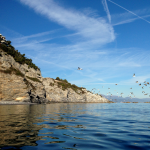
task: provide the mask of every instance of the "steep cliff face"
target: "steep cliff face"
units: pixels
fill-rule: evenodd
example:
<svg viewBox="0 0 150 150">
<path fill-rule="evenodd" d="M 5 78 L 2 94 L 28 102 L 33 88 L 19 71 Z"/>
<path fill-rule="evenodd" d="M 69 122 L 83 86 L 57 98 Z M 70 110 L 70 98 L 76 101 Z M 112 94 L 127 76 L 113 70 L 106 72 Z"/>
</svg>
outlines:
<svg viewBox="0 0 150 150">
<path fill-rule="evenodd" d="M 7 53 L 0 49 L 0 100 L 11 101 L 30 102 L 40 103 L 47 102 L 47 100 L 45 98 L 46 92 L 44 87 L 42 83 L 42 79 L 40 70 L 34 70 L 33 68 L 29 68 L 28 65 L 24 64 L 20 64 L 15 61 L 13 57 L 7 54 Z"/>
<path fill-rule="evenodd" d="M 0 101 L 10 101 L 25 102 L 40 103 L 61 102 L 100 102 L 105 103 L 109 102 L 108 100 L 104 98 L 99 95 L 96 95 L 89 92 L 88 93 L 86 89 L 82 89 L 75 92 L 75 91 L 70 88 L 68 88 L 64 90 L 63 91 L 62 87 L 57 83 L 62 81 L 58 81 L 51 78 L 42 78 L 40 70 L 36 70 L 32 68 L 29 68 L 28 65 L 24 64 L 20 64 L 15 61 L 13 57 L 9 55 L 1 49 L 0 50 Z"/>
<path fill-rule="evenodd" d="M 109 101 L 105 98 L 100 96 L 101 95 L 96 95 L 89 92 L 86 89 L 78 90 L 76 93 L 73 89 L 69 88 L 65 89 L 67 90 L 63 90 L 61 89 L 63 88 L 59 87 L 58 82 L 61 82 L 50 78 L 43 78 L 43 82 L 42 82 L 45 88 L 46 92 L 46 99 L 47 99 L 51 102 L 100 102 L 104 103 L 111 102 Z"/>
</svg>

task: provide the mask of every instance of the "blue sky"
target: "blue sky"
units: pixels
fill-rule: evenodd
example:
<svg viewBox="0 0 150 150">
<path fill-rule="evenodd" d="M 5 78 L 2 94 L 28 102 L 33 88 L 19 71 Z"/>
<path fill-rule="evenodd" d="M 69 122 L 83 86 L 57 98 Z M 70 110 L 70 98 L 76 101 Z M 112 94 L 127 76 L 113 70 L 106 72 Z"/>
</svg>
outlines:
<svg viewBox="0 0 150 150">
<path fill-rule="evenodd" d="M 0 0 L 0 33 L 4 35 L 6 39 L 12 41 L 12 45 L 22 53 L 26 53 L 26 57 L 31 58 L 36 65 L 40 67 L 43 77 L 48 77 L 55 78 L 58 76 L 63 79 L 66 79 L 73 84 L 87 88 L 89 90 L 96 88 L 95 93 L 99 88 L 100 93 L 105 95 L 109 94 L 116 95 L 120 95 L 120 93 L 125 93 L 121 96 L 125 97 L 129 96 L 139 98 L 149 98 L 150 92 L 150 86 L 145 86 L 143 82 L 145 81 L 150 82 L 150 73 L 149 69 L 150 65 L 150 14 L 150 0 L 77 0 L 9 0 Z M 83 68 L 83 71 L 78 71 L 77 67 Z M 142 85 L 140 86 L 134 81 L 139 81 Z M 135 79 L 132 77 L 134 72 L 136 75 Z M 131 96 L 130 91 L 135 94 Z M 142 91 L 146 91 L 143 95 Z M 143 86 L 144 89 L 140 88 Z"/>
</svg>

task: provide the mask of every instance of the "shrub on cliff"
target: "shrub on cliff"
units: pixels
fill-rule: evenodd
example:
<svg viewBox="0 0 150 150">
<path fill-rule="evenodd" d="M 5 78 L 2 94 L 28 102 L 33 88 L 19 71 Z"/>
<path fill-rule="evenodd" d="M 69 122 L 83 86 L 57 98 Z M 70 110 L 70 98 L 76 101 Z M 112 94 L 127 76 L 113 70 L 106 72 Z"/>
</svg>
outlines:
<svg viewBox="0 0 150 150">
<path fill-rule="evenodd" d="M 17 75 L 18 76 L 24 77 L 24 74 L 22 73 L 18 70 L 12 67 L 8 68 L 10 69 L 4 70 L 0 70 L 0 72 L 2 72 L 8 74 L 12 74 L 13 73 Z"/>
<path fill-rule="evenodd" d="M 21 64 L 26 64 L 30 67 L 35 69 L 36 70 L 40 70 L 40 68 L 38 68 L 33 62 L 32 64 L 32 59 L 29 59 L 25 57 L 25 54 L 21 54 L 21 53 L 17 51 L 19 50 L 15 50 L 15 48 L 11 45 L 11 41 L 6 41 L 7 45 L 3 44 L 0 44 L 0 48 L 8 54 L 12 56 L 16 62 L 17 62 Z"/>
<path fill-rule="evenodd" d="M 34 78 L 27 76 L 26 75 L 27 78 L 35 82 L 43 83 L 37 78 Z"/>
<path fill-rule="evenodd" d="M 57 82 L 58 87 L 60 88 L 61 86 L 62 90 L 66 90 L 67 88 L 71 88 L 73 90 L 77 93 L 79 94 L 78 90 L 79 92 L 80 90 L 82 94 L 86 93 L 82 90 L 83 88 L 79 87 L 74 84 L 69 83 L 66 79 L 61 79 L 58 77 L 55 79 L 60 81 L 62 82 Z M 84 88 L 84 89 L 85 89 L 86 88 Z"/>
<path fill-rule="evenodd" d="M 59 77 L 55 77 L 57 78 L 55 79 L 60 81 L 60 78 Z"/>
</svg>

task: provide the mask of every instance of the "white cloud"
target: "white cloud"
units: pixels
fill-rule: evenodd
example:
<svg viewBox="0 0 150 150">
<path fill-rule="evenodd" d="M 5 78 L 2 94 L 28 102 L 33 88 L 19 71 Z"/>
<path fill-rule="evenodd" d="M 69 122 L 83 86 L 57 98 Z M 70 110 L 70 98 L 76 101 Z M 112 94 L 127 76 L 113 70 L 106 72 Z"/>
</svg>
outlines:
<svg viewBox="0 0 150 150">
<path fill-rule="evenodd" d="M 112 23 L 113 26 L 119 25 L 123 24 L 130 23 L 139 19 L 140 18 L 135 17 L 128 13 L 121 13 L 123 14 L 118 14 L 112 15 L 113 20 Z M 150 17 L 150 15 L 145 15 L 141 17 L 146 18 Z"/>
<path fill-rule="evenodd" d="M 136 13 L 127 9 L 120 5 L 110 0 L 107 0 L 112 3 L 125 10 L 129 13 L 137 17 L 138 18 L 143 20 L 147 22 L 148 23 L 150 23 L 149 21 L 144 18 L 140 16 Z"/>
<path fill-rule="evenodd" d="M 106 0 L 102 0 L 102 3 L 104 7 L 104 9 L 106 12 L 109 22 L 110 24 L 111 22 L 111 16 L 108 8 L 107 1 Z"/>
<path fill-rule="evenodd" d="M 141 65 L 132 61 L 128 61 L 126 62 L 122 62 L 118 64 L 118 66 L 127 67 L 141 67 Z"/>
<path fill-rule="evenodd" d="M 133 22 L 134 21 L 141 19 L 147 22 L 148 23 L 150 23 L 150 22 L 145 19 L 149 17 L 150 17 L 150 9 L 148 8 L 141 9 L 135 10 L 130 11 L 123 7 L 123 9 L 126 11 L 123 13 L 111 14 L 111 22 L 113 26 L 124 24 Z M 119 7 L 121 6 L 117 4 L 116 8 L 118 5 Z M 111 2 L 113 1 L 107 0 L 110 2 Z M 108 14 L 107 12 L 107 16 L 108 18 Z M 115 5 L 116 3 L 113 2 Z"/>
<path fill-rule="evenodd" d="M 60 5 L 56 3 L 52 0 L 28 0 L 21 0 L 19 1 L 26 5 L 27 5 L 35 10 L 35 12 L 39 13 L 45 16 L 52 21 L 53 21 L 59 24 L 72 31 L 75 31 L 79 35 L 85 40 L 92 40 L 93 43 L 101 45 L 114 41 L 115 37 L 114 31 L 112 26 L 106 22 L 107 21 L 103 18 L 90 17 L 87 15 L 76 10 L 65 8 L 61 7 Z"/>
</svg>

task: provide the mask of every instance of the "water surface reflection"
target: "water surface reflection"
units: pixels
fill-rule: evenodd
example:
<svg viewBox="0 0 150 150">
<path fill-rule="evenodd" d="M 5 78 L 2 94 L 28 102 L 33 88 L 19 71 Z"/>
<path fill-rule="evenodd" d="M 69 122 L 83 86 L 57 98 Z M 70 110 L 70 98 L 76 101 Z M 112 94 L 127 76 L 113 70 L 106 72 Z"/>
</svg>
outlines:
<svg viewBox="0 0 150 150">
<path fill-rule="evenodd" d="M 0 105 L 0 146 L 17 146 L 28 145 L 37 146 L 36 141 L 42 138 L 38 136 L 39 129 L 40 131 L 43 127 L 43 125 L 38 125 L 34 123 L 39 122 L 43 122 L 43 120 L 36 117 L 41 117 L 45 112 L 45 105 L 41 106 L 43 107 L 36 105 Z"/>
<path fill-rule="evenodd" d="M 73 149 L 71 150 L 80 149 L 92 150 L 97 149 L 140 149 L 145 150 L 150 149 L 150 112 L 148 104 L 80 104 L 57 103 L 59 104 L 37 105 L 0 105 L 0 147 L 3 149 L 16 149 L 51 149 L 55 150 L 64 149 Z"/>
</svg>

